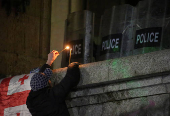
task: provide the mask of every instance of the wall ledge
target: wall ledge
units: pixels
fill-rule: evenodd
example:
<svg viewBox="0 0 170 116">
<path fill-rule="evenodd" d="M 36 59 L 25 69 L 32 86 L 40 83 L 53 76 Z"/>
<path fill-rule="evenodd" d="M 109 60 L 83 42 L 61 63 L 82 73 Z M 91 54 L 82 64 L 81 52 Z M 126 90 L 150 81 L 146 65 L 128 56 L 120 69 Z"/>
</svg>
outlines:
<svg viewBox="0 0 170 116">
<path fill-rule="evenodd" d="M 137 79 L 142 78 L 150 77 L 154 76 L 165 75 L 170 73 L 170 49 L 165 49 L 167 50 L 163 50 L 144 54 L 136 55 L 125 57 L 103 61 L 90 63 L 86 64 L 80 65 L 81 77 L 80 83 L 79 83 L 78 87 L 82 87 L 86 85 L 100 84 L 104 84 L 124 81 L 137 78 Z M 63 68 L 53 70 L 53 74 L 52 81 L 55 84 L 59 82 L 64 77 L 66 73 L 67 67 Z"/>
</svg>

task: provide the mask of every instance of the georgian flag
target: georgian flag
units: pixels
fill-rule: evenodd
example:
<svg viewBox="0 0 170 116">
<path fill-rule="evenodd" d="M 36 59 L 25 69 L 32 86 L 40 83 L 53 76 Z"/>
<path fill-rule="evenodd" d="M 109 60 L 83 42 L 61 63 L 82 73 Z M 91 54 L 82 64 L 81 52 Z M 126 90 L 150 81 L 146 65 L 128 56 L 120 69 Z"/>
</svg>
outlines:
<svg viewBox="0 0 170 116">
<path fill-rule="evenodd" d="M 0 116 L 31 116 L 31 115 L 28 109 L 27 110 L 26 102 L 28 95 L 31 89 L 30 87 L 30 83 L 31 77 L 32 77 L 34 73 L 33 73 L 26 75 L 22 75 L 11 77 L 5 78 L 0 80 Z"/>
</svg>

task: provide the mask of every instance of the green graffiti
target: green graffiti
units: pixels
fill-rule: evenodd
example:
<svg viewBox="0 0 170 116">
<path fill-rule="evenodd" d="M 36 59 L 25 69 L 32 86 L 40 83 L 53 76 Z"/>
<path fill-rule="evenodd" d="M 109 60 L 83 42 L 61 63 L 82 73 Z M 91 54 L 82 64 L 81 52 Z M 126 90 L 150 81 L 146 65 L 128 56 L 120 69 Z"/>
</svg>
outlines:
<svg viewBox="0 0 170 116">
<path fill-rule="evenodd" d="M 144 47 L 143 49 L 143 53 L 147 53 L 157 51 L 161 50 L 160 49 L 160 47 Z"/>
<path fill-rule="evenodd" d="M 147 92 L 149 91 L 145 90 L 136 89 L 134 90 L 129 91 L 130 96 L 141 96 L 146 95 L 149 93 Z M 140 82 L 130 81 L 128 83 L 127 81 L 127 86 L 130 87 L 134 88 L 138 87 L 142 87 L 141 86 Z M 146 97 L 140 97 L 142 105 L 143 104 L 147 104 L 147 102 L 148 102 Z"/>
<path fill-rule="evenodd" d="M 112 66 L 111 68 L 113 69 L 115 76 L 122 76 L 120 77 L 125 78 L 132 77 L 131 73 L 129 71 L 131 70 L 128 70 L 132 67 L 129 67 L 130 62 L 127 60 L 123 61 L 120 59 L 116 59 L 112 60 Z M 133 97 L 141 96 L 146 95 L 149 93 L 147 90 L 139 89 L 132 89 L 134 90 L 130 90 L 129 93 L 130 96 Z M 130 81 L 126 83 L 126 86 L 129 88 L 137 88 L 142 86 L 140 81 Z M 147 104 L 147 98 L 143 97 L 140 98 L 142 103 L 145 104 Z M 150 51 L 157 50 L 153 48 L 151 49 L 144 49 Z"/>
<path fill-rule="evenodd" d="M 114 59 L 112 63 L 112 67 L 114 70 L 115 75 L 119 74 L 120 76 L 120 73 L 122 77 L 125 78 L 131 77 L 131 74 L 129 72 L 129 68 L 126 64 L 130 61 L 127 60 L 122 63 L 121 60 L 117 59 Z M 118 70 L 117 71 L 117 69 L 118 69 Z"/>
</svg>

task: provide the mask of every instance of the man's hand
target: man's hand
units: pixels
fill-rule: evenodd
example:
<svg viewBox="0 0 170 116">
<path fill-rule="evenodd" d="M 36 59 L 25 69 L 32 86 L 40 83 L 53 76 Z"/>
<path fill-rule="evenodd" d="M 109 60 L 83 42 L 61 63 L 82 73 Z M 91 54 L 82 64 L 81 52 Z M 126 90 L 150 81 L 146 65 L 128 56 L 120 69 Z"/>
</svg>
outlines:
<svg viewBox="0 0 170 116">
<path fill-rule="evenodd" d="M 54 50 L 48 54 L 48 59 L 46 63 L 47 64 L 51 66 L 52 64 L 59 54 L 58 51 Z"/>
</svg>

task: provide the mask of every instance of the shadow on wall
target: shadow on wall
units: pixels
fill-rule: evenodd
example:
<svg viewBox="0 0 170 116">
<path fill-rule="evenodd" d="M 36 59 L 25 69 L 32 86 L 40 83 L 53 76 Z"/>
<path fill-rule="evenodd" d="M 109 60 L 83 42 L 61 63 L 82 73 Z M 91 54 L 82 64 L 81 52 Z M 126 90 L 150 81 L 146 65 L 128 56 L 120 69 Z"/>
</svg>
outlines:
<svg viewBox="0 0 170 116">
<path fill-rule="evenodd" d="M 154 106 L 156 105 L 154 101 L 150 101 L 149 104 L 150 105 L 144 106 L 143 106 L 138 110 L 130 112 L 123 114 L 119 115 L 122 116 L 169 116 L 169 107 L 170 109 L 169 103 L 169 99 L 165 100 L 165 101 L 162 106 L 158 107 Z"/>
</svg>

